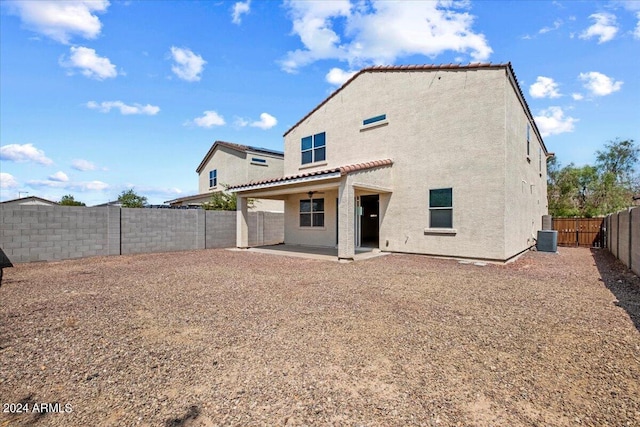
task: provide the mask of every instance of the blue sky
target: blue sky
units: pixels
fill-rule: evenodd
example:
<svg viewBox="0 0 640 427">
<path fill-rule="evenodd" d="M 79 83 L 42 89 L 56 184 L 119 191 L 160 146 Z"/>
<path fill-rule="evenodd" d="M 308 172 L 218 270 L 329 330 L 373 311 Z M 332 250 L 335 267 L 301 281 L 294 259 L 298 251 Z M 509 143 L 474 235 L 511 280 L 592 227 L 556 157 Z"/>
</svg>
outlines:
<svg viewBox="0 0 640 427">
<path fill-rule="evenodd" d="M 618 138 L 640 140 L 640 1 L 346 1 L 311 2 L 241 1 L 4 1 L 0 5 L 0 201 L 27 195 L 57 200 L 67 193 L 90 205 L 116 199 L 122 191 L 132 188 L 155 204 L 197 192 L 196 168 L 215 139 L 283 150 L 283 133 L 363 66 L 378 65 L 490 62 L 511 62 L 549 150 L 555 152 L 561 164 L 588 164 L 606 141 Z"/>
</svg>

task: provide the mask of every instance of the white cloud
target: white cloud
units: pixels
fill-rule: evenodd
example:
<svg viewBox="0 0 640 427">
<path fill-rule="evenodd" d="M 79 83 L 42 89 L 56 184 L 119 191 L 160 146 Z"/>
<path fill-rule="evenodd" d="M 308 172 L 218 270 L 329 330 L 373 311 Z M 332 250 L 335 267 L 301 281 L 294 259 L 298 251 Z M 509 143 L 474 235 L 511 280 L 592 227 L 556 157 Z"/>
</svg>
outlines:
<svg viewBox="0 0 640 427">
<path fill-rule="evenodd" d="M 34 180 L 28 181 L 28 185 L 35 187 L 60 188 L 62 189 L 80 191 L 102 191 L 108 189 L 109 185 L 101 181 L 77 182 L 64 182 L 56 180 L 49 179 L 47 180 Z"/>
<path fill-rule="evenodd" d="M 539 30 L 539 34 L 544 34 L 549 32 L 554 31 L 558 29 L 562 26 L 563 22 L 561 19 L 556 19 L 558 20 L 554 21 L 553 26 L 547 27 L 543 27 L 543 28 Z"/>
<path fill-rule="evenodd" d="M 5 189 L 15 188 L 19 185 L 17 179 L 16 181 L 15 177 L 8 173 L 0 172 L 0 188 Z"/>
<path fill-rule="evenodd" d="M 243 118 L 239 117 L 235 117 L 234 122 L 234 126 L 239 127 L 243 127 L 248 126 L 250 122 L 247 120 Z"/>
<path fill-rule="evenodd" d="M 340 86 L 350 79 L 354 75 L 355 75 L 357 71 L 345 71 L 339 68 L 332 68 L 325 77 L 326 81 L 331 84 L 336 86 Z"/>
<path fill-rule="evenodd" d="M 109 185 L 105 183 L 100 181 L 94 180 L 95 181 L 85 182 L 75 183 L 72 188 L 84 191 L 101 191 L 109 188 Z"/>
<path fill-rule="evenodd" d="M 534 117 L 534 119 L 543 137 L 569 132 L 573 132 L 575 123 L 579 120 L 569 116 L 565 117 L 562 107 L 553 106 L 541 111 L 539 115 Z"/>
<path fill-rule="evenodd" d="M 96 170 L 97 168 L 95 164 L 89 161 L 82 159 L 74 159 L 72 162 L 72 168 L 73 168 L 80 171 L 89 171 Z"/>
<path fill-rule="evenodd" d="M 102 25 L 95 13 L 106 12 L 110 2 L 106 0 L 82 0 L 78 1 L 40 0 L 38 1 L 14 1 L 9 4 L 9 10 L 18 15 L 22 21 L 25 27 L 61 43 L 68 44 L 72 36 L 77 35 L 89 39 L 94 39 L 100 34 Z"/>
<path fill-rule="evenodd" d="M 582 94 L 578 93 L 572 93 L 572 95 L 571 95 L 574 100 L 579 101 L 584 99 L 584 96 Z"/>
<path fill-rule="evenodd" d="M 201 78 L 200 74 L 202 73 L 204 66 L 207 62 L 199 55 L 186 48 L 178 48 L 173 46 L 170 48 L 171 52 L 171 56 L 175 63 L 172 67 L 172 70 L 179 78 L 190 82 L 199 81 Z"/>
<path fill-rule="evenodd" d="M 186 122 L 185 124 L 194 124 L 200 127 L 210 128 L 216 126 L 222 126 L 226 124 L 224 118 L 215 111 L 209 110 L 211 111 L 205 111 L 202 116 L 194 119 L 190 122 Z"/>
<path fill-rule="evenodd" d="M 529 92 L 532 97 L 537 98 L 557 98 L 561 96 L 558 90 L 558 84 L 551 78 L 542 76 L 538 76 L 536 82 L 530 86 Z"/>
<path fill-rule="evenodd" d="M 153 115 L 157 114 L 160 110 L 159 106 L 154 106 L 149 104 L 143 105 L 136 103 L 132 105 L 128 105 L 121 101 L 106 101 L 99 104 L 94 101 L 89 101 L 86 106 L 91 109 L 97 109 L 104 113 L 108 113 L 113 108 L 118 108 L 123 115 L 131 115 L 138 114 Z"/>
<path fill-rule="evenodd" d="M 69 180 L 68 176 L 63 172 L 61 171 L 59 171 L 54 174 L 50 176 L 49 175 L 49 180 L 53 181 L 62 182 L 68 182 Z"/>
<path fill-rule="evenodd" d="M 463 10 L 468 2 L 441 1 L 435 2 L 412 2 L 404 1 L 394 2 L 375 0 L 353 4 L 346 0 L 323 2 L 295 1 L 291 0 L 286 3 L 293 25 L 293 33 L 299 36 L 304 48 L 289 52 L 281 62 L 282 68 L 288 72 L 295 72 L 299 68 L 321 59 L 336 59 L 348 62 L 350 68 L 373 64 L 391 64 L 399 57 L 418 54 L 433 58 L 446 51 L 452 51 L 467 54 L 476 61 L 487 60 L 492 51 L 483 35 L 472 31 L 473 16 Z M 343 35 L 338 33 L 344 27 Z"/>
<path fill-rule="evenodd" d="M 68 60 L 64 59 L 60 59 L 60 65 L 70 69 L 77 68 L 84 76 L 98 80 L 103 80 L 107 78 L 114 78 L 118 75 L 115 65 L 111 63 L 109 59 L 105 57 L 99 57 L 94 49 L 79 46 L 70 48 L 70 56 Z"/>
<path fill-rule="evenodd" d="M 584 87 L 590 91 L 593 96 L 606 96 L 621 89 L 623 82 L 621 81 L 617 81 L 599 72 L 590 72 L 586 73 L 580 73 L 579 79 L 586 83 L 584 83 Z"/>
<path fill-rule="evenodd" d="M 46 157 L 44 151 L 36 148 L 33 144 L 29 143 L 30 144 L 11 144 L 0 147 L 0 159 L 5 160 L 19 162 L 33 162 L 45 165 L 49 165 L 54 164 L 52 160 Z"/>
<path fill-rule="evenodd" d="M 260 119 L 259 121 L 255 121 L 250 124 L 251 127 L 257 127 L 261 129 L 266 130 L 270 129 L 276 125 L 277 123 L 277 119 L 273 116 L 265 112 L 265 113 L 260 114 Z"/>
<path fill-rule="evenodd" d="M 589 16 L 596 22 L 581 33 L 579 37 L 583 39 L 590 39 L 594 37 L 598 37 L 598 43 L 600 44 L 612 40 L 615 36 L 619 29 L 616 24 L 616 16 L 609 13 L 596 13 Z"/>
<path fill-rule="evenodd" d="M 633 34 L 635 39 L 640 39 L 640 13 L 639 11 L 636 15 L 636 17 L 638 20 Z M 640 4 L 639 2 L 638 4 Z"/>
<path fill-rule="evenodd" d="M 239 25 L 241 22 L 241 18 L 243 14 L 248 14 L 250 11 L 250 6 L 251 0 L 248 0 L 244 2 L 236 2 L 233 7 L 232 14 L 232 23 Z"/>
</svg>

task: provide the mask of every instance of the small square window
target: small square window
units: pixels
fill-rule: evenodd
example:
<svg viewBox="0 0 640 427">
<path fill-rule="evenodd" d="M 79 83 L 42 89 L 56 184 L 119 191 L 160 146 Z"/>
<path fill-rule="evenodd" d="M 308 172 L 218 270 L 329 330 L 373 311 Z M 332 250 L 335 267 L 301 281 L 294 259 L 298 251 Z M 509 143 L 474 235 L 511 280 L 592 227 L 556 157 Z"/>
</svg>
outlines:
<svg viewBox="0 0 640 427">
<path fill-rule="evenodd" d="M 312 136 L 308 136 L 301 139 L 301 164 L 307 164 L 326 160 L 326 136 L 325 132 L 323 132 Z"/>
<path fill-rule="evenodd" d="M 318 199 L 306 199 L 300 200 L 300 210 L 299 215 L 300 219 L 299 221 L 300 227 L 324 227 L 324 198 Z"/>
</svg>

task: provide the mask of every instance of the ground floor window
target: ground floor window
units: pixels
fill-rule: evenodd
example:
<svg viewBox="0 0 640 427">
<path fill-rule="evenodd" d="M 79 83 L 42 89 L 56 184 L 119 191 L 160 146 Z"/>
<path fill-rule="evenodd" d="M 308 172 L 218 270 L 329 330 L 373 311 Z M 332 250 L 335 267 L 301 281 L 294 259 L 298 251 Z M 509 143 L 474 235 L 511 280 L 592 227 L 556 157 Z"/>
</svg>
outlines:
<svg viewBox="0 0 640 427">
<path fill-rule="evenodd" d="M 300 227 L 324 227 L 324 198 L 319 198 L 317 199 L 306 199 L 300 200 Z"/>
<path fill-rule="evenodd" d="M 453 228 L 452 217 L 452 188 L 445 188 L 441 189 L 431 189 L 429 192 L 429 205 L 430 217 L 429 228 Z"/>
</svg>

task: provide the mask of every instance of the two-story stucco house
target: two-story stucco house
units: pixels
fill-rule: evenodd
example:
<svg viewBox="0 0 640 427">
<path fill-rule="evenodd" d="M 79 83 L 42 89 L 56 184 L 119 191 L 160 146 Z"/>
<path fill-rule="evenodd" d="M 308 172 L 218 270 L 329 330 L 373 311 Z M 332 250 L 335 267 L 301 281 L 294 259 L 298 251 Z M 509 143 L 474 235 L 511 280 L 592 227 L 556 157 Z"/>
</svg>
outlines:
<svg viewBox="0 0 640 427">
<path fill-rule="evenodd" d="M 285 133 L 285 153 L 284 174 L 276 179 L 255 180 L 232 188 L 238 197 L 237 247 L 247 247 L 247 198 L 271 198 L 285 201 L 285 244 L 337 247 L 339 259 L 353 259 L 357 247 L 373 247 L 386 251 L 504 261 L 511 259 L 531 247 L 547 210 L 546 161 L 548 153 L 511 66 L 507 64 L 440 65 L 371 67 L 361 70 Z"/>
<path fill-rule="evenodd" d="M 282 176 L 284 164 L 284 154 L 278 151 L 221 141 L 215 141 L 197 168 L 199 187 L 198 194 L 175 199 L 165 202 L 173 206 L 197 206 L 210 200 L 212 193 L 222 191 L 228 186 L 238 185 L 253 180 L 259 180 L 276 176 Z M 255 199 L 251 210 L 261 211 L 284 212 L 284 202 L 280 200 L 265 200 Z"/>
</svg>

